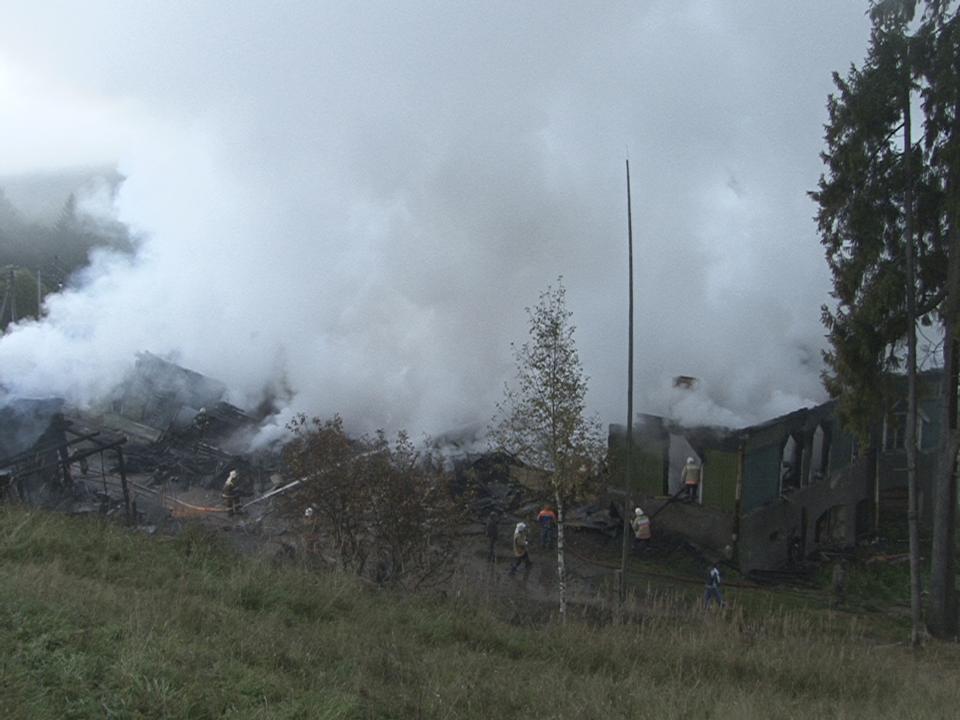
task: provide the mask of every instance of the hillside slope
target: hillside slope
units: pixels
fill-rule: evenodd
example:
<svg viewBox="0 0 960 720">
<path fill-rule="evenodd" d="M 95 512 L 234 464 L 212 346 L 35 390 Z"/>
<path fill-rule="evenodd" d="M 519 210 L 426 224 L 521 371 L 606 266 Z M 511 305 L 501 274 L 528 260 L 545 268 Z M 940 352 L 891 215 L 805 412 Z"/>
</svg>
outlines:
<svg viewBox="0 0 960 720">
<path fill-rule="evenodd" d="M 702 613 L 659 595 L 633 608 L 641 620 L 620 624 L 527 622 L 514 607 L 512 623 L 503 606 L 489 607 L 476 592 L 413 596 L 372 589 L 351 578 L 236 555 L 209 530 L 193 528 L 174 538 L 151 538 L 96 520 L 0 508 L 0 716 L 7 718 L 499 718 L 630 718 L 955 717 L 960 697 L 960 655 L 954 646 L 931 646 L 916 658 L 903 646 L 881 646 L 862 638 L 855 618 L 825 615 L 822 622 L 784 611 Z"/>
</svg>

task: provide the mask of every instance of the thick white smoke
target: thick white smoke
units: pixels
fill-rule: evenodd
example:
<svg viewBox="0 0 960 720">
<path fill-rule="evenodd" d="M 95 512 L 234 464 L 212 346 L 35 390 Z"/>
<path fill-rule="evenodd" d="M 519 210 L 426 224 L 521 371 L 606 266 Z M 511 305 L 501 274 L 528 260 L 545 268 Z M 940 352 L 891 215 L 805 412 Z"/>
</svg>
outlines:
<svg viewBox="0 0 960 720">
<path fill-rule="evenodd" d="M 561 273 L 565 279 L 594 408 L 608 422 L 623 422 L 626 349 L 624 152 L 632 156 L 637 264 L 637 409 L 730 424 L 759 420 L 821 398 L 819 309 L 830 287 L 805 191 L 815 186 L 830 73 L 862 58 L 868 26 L 858 3 L 812 2 L 801 11 L 774 2 L 663 2 L 603 5 L 515 3 L 350 4 L 339 9 L 310 3 L 88 3 L 75 7 L 50 2 L 14 3 L 0 29 L 0 174 L 113 161 L 127 178 L 116 200 L 115 213 L 145 238 L 135 258 L 100 255 L 75 287 L 50 301 L 42 324 L 23 324 L 0 341 L 0 382 L 26 394 L 60 394 L 85 403 L 116 381 L 141 349 L 170 356 L 235 388 L 237 403 L 255 403 L 266 389 L 290 388 L 290 412 L 342 413 L 352 426 L 435 432 L 486 421 L 511 371 L 510 342 L 525 338 L 525 307 Z M 695 395 L 676 396 L 669 379 L 680 373 L 703 379 Z"/>
</svg>

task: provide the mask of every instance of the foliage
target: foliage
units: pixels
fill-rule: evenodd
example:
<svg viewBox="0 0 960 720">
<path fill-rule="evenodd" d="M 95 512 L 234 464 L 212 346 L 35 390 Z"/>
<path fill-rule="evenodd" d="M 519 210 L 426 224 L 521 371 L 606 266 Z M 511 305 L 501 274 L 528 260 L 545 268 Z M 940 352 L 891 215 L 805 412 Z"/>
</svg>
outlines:
<svg viewBox="0 0 960 720">
<path fill-rule="evenodd" d="M 37 298 L 38 294 L 37 277 L 35 273 L 25 269 L 7 266 L 0 268 L 0 298 L 7 294 L 10 281 L 10 271 L 13 269 L 15 301 L 17 316 L 18 320 L 37 317 Z M 8 303 L 0 319 L 0 331 L 8 325 L 11 314 L 10 299 L 8 296 Z M 40 294 L 43 298 L 53 290 L 47 282 L 40 276 Z"/>
<path fill-rule="evenodd" d="M 7 199 L 0 187 L 0 266 L 12 265 L 19 268 L 16 284 L 19 292 L 17 302 L 18 316 L 23 317 L 36 315 L 36 271 L 40 269 L 44 295 L 56 290 L 65 283 L 70 275 L 88 264 L 90 253 L 97 248 L 107 248 L 127 252 L 133 249 L 134 241 L 127 227 L 121 223 L 90 217 L 77 209 L 75 196 L 71 195 L 66 201 L 57 221 L 52 225 L 39 224 L 25 219 Z M 7 281 L 5 275 L 0 280 L 4 285 Z"/>
<path fill-rule="evenodd" d="M 604 450 L 599 420 L 585 417 L 585 400 L 588 378 L 584 375 L 574 340 L 575 326 L 570 323 L 572 313 L 566 308 L 565 293 L 561 277 L 556 288 L 549 287 L 541 295 L 536 309 L 526 308 L 530 323 L 529 331 L 530 339 L 518 348 L 513 345 L 516 365 L 516 384 L 506 386 L 504 400 L 498 404 L 491 435 L 495 445 L 527 464 L 549 472 L 553 491 L 567 501 L 594 475 Z"/>
<path fill-rule="evenodd" d="M 906 330 L 903 228 L 904 169 L 900 134 L 903 96 L 907 86 L 919 89 L 922 101 L 923 140 L 914 143 L 913 162 L 918 313 L 922 325 L 930 326 L 940 318 L 946 283 L 948 225 L 956 200 L 957 137 L 954 126 L 957 99 L 960 95 L 956 64 L 958 31 L 956 13 L 949 2 L 928 2 L 919 28 L 913 36 L 907 33 L 916 2 L 874 2 L 870 46 L 862 67 L 851 67 L 846 77 L 833 73 L 838 92 L 829 97 L 823 160 L 827 168 L 812 196 L 818 205 L 817 221 L 833 279 L 834 307 L 824 306 L 821 311 L 832 348 L 824 354 L 828 369 L 824 379 L 829 392 L 840 399 L 844 419 L 864 437 L 881 406 L 886 373 L 898 368 Z"/>
<path fill-rule="evenodd" d="M 331 546 L 340 568 L 361 575 L 371 575 L 380 581 L 417 585 L 449 575 L 455 537 L 463 514 L 449 493 L 449 478 L 432 454 L 419 452 L 402 431 L 392 444 L 381 431 L 372 438 L 349 438 L 338 415 L 326 421 L 300 415 L 289 424 L 293 437 L 284 450 L 285 461 L 296 476 L 304 481 L 303 486 L 284 500 L 285 513 L 303 524 L 311 550 Z"/>
</svg>

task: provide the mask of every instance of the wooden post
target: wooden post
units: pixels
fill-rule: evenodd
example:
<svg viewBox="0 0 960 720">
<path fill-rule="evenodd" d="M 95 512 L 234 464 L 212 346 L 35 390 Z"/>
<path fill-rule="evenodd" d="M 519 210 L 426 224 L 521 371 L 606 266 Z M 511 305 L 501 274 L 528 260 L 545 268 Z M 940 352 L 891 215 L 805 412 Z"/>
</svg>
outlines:
<svg viewBox="0 0 960 720">
<path fill-rule="evenodd" d="M 128 525 L 133 523 L 132 510 L 127 480 L 123 450 L 117 446 L 117 456 L 123 494 L 124 498 L 125 512 Z"/>
<path fill-rule="evenodd" d="M 61 461 L 63 480 L 63 487 L 69 487 L 72 485 L 72 478 L 70 473 L 69 452 L 66 442 L 59 447 L 58 452 Z"/>
</svg>

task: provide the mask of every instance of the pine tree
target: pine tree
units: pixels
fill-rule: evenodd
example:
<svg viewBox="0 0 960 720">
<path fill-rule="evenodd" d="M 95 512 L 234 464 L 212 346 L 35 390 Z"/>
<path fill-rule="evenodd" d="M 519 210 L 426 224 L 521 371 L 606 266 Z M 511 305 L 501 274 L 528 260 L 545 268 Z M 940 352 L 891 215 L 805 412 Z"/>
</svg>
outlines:
<svg viewBox="0 0 960 720">
<path fill-rule="evenodd" d="M 955 528 L 957 431 L 956 386 L 960 253 L 958 249 L 958 164 L 960 76 L 957 9 L 951 0 L 928 0 L 917 24 L 915 0 L 887 0 L 871 4 L 873 27 L 867 56 L 861 68 L 852 67 L 845 78 L 833 74 L 839 92 L 828 99 L 829 122 L 826 127 L 825 175 L 812 195 L 819 205 L 817 220 L 833 278 L 835 307 L 823 307 L 823 318 L 830 337 L 825 383 L 833 396 L 839 397 L 842 418 L 867 439 L 871 420 L 885 410 L 886 378 L 904 362 L 915 327 L 908 308 L 908 296 L 915 295 L 914 319 L 922 325 L 937 324 L 944 338 L 944 390 L 947 398 L 934 496 L 934 545 L 931 562 L 930 629 L 937 636 L 956 634 L 956 606 L 952 564 Z M 915 125 L 922 129 L 922 140 L 900 149 L 910 94 L 919 90 L 922 112 Z M 907 249 L 913 250 L 915 275 L 908 278 Z"/>
</svg>

